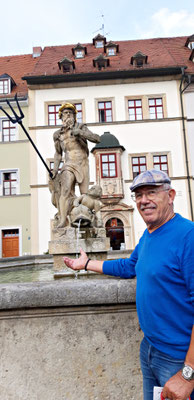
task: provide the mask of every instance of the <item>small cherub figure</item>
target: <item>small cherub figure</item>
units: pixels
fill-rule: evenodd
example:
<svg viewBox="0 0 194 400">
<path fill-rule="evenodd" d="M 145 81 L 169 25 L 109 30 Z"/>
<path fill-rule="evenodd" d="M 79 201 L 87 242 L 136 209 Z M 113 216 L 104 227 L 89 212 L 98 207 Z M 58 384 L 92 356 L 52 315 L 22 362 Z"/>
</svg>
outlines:
<svg viewBox="0 0 194 400">
<path fill-rule="evenodd" d="M 79 209 L 80 211 L 80 215 L 83 214 L 83 210 L 87 210 L 87 216 L 91 214 L 91 222 L 92 226 L 100 228 L 103 227 L 103 223 L 100 210 L 102 208 L 103 204 L 100 200 L 102 193 L 102 189 L 99 185 L 95 185 L 90 188 L 86 194 L 83 194 L 74 200 L 73 205 L 74 207 L 71 213 L 71 220 L 75 220 L 75 216 L 79 216 Z"/>
</svg>

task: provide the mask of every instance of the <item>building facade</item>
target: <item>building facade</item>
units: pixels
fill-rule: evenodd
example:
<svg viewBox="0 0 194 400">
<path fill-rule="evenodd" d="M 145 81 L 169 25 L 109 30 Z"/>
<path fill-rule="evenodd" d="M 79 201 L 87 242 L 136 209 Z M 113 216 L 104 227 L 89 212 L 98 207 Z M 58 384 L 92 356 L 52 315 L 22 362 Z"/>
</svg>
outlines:
<svg viewBox="0 0 194 400">
<path fill-rule="evenodd" d="M 95 146 L 89 142 L 90 186 L 97 182 L 102 188 L 102 218 L 113 249 L 133 249 L 145 229 L 145 225 L 138 213 L 130 194 L 130 186 L 135 176 L 141 172 L 151 168 L 160 169 L 168 173 L 176 190 L 175 211 L 181 213 L 185 218 L 193 219 L 193 185 L 194 165 L 193 140 L 194 70 L 194 40 L 193 35 L 189 37 L 165 38 L 117 42 L 107 41 L 104 36 L 98 35 L 90 43 L 84 44 L 57 46 L 33 49 L 33 55 L 5 57 L 0 58 L 0 103 L 6 111 L 10 111 L 5 100 L 9 98 L 15 110 L 14 96 L 16 92 L 25 117 L 23 123 L 48 166 L 52 171 L 54 158 L 54 148 L 53 135 L 61 123 L 58 116 L 59 106 L 65 102 L 75 103 L 77 110 L 77 121 L 86 123 L 91 131 L 101 136 L 101 142 Z M 20 126 L 11 124 L 0 110 L 0 258 L 28 254 L 41 254 L 47 252 L 50 238 L 51 222 L 57 210 L 52 206 L 48 183 L 48 171 L 27 139 Z"/>
<path fill-rule="evenodd" d="M 31 199 L 30 198 L 30 166 L 29 162 L 30 154 L 29 142 L 21 127 L 17 124 L 12 124 L 2 110 L 0 110 L 0 257 L 13 257 L 31 253 L 31 233 L 30 210 Z M 26 55 L 6 57 L 0 57 L 0 105 L 7 113 L 13 117 L 13 113 L 6 101 L 8 99 L 14 110 L 19 114 L 14 96 L 17 94 L 20 105 L 24 115 L 23 123 L 26 129 L 28 128 L 28 92 L 26 83 L 21 78 L 24 73 L 28 73 L 32 71 L 36 61 L 32 54 Z"/>
<path fill-rule="evenodd" d="M 133 179 L 138 173 L 151 168 L 161 169 L 168 173 L 177 192 L 175 203 L 175 211 L 192 220 L 192 176 L 190 175 L 192 154 L 188 149 L 187 121 L 182 114 L 180 90 L 181 81 L 194 73 L 194 65 L 191 56 L 192 50 L 187 42 L 187 37 L 118 42 L 107 42 L 105 37 L 97 35 L 91 43 L 82 45 L 46 47 L 38 60 L 32 73 L 22 77 L 28 83 L 30 111 L 29 129 L 43 157 L 52 169 L 54 153 L 53 134 L 59 125 L 58 110 L 62 103 L 71 102 L 76 105 L 78 112 L 78 121 L 86 123 L 93 132 L 102 136 L 102 143 L 98 146 L 90 145 L 90 183 L 99 182 L 103 190 L 102 200 L 104 204 L 102 211 L 104 224 L 111 239 L 111 247 L 133 249 L 145 229 L 144 223 L 141 219 L 131 198 L 129 188 Z M 47 252 L 50 235 L 50 222 L 56 211 L 51 204 L 48 188 L 48 173 L 32 149 L 31 150 L 31 201 L 32 254 Z M 184 138 L 183 120 L 186 126 Z"/>
</svg>

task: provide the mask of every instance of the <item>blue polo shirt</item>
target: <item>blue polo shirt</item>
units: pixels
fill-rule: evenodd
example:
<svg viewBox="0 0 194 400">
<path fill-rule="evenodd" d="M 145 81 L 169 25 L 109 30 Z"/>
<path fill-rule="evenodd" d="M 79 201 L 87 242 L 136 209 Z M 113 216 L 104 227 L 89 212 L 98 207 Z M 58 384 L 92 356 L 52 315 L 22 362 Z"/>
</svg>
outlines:
<svg viewBox="0 0 194 400">
<path fill-rule="evenodd" d="M 122 259 L 103 262 L 103 273 L 124 278 L 130 278 L 137 277 L 136 301 L 138 316 L 141 328 L 147 340 L 156 348 L 174 358 L 184 360 L 189 346 L 193 324 L 194 310 L 194 223 L 177 214 L 174 218 L 163 225 L 150 234 L 146 229 L 138 244 L 129 259 Z"/>
</svg>

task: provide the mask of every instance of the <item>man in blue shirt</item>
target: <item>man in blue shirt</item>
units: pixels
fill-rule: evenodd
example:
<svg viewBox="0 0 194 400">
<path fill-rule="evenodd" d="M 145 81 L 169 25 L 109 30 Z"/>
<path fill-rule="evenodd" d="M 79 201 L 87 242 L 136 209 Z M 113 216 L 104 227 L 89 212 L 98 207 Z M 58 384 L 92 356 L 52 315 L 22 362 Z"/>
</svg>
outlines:
<svg viewBox="0 0 194 400">
<path fill-rule="evenodd" d="M 110 261 L 102 261 L 90 260 L 82 250 L 80 258 L 74 261 L 65 256 L 64 260 L 67 266 L 75 270 L 85 269 L 123 278 L 130 278 L 137 277 L 136 301 L 138 316 L 141 328 L 144 333 L 144 338 L 140 347 L 140 359 L 143 378 L 144 400 L 153 400 L 153 386 L 164 386 L 162 394 L 164 398 L 168 398 L 172 400 L 185 400 L 190 396 L 194 400 L 194 338 L 193 319 L 194 313 L 193 309 L 194 299 L 194 223 L 174 213 L 173 203 L 176 192 L 171 186 L 171 182 L 167 174 L 162 171 L 151 170 L 144 172 L 136 177 L 131 186 L 132 196 L 136 203 L 139 212 L 146 224 L 147 228 L 129 259 L 121 259 Z"/>
</svg>

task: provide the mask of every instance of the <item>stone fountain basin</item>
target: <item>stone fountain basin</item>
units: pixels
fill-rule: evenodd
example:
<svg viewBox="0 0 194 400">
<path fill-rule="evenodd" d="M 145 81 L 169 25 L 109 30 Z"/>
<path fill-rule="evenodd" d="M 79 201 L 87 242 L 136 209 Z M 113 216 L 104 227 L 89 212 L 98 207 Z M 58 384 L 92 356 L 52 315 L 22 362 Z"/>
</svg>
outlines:
<svg viewBox="0 0 194 400">
<path fill-rule="evenodd" d="M 61 280 L 46 282 L 13 283 L 4 284 L 0 284 L 0 310 L 12 309 L 31 308 L 50 307 L 73 306 L 89 305 L 112 304 L 135 303 L 135 299 L 136 279 L 128 280 L 113 278 L 104 278 L 102 279 L 89 277 L 91 279 L 77 279 Z"/>
</svg>

